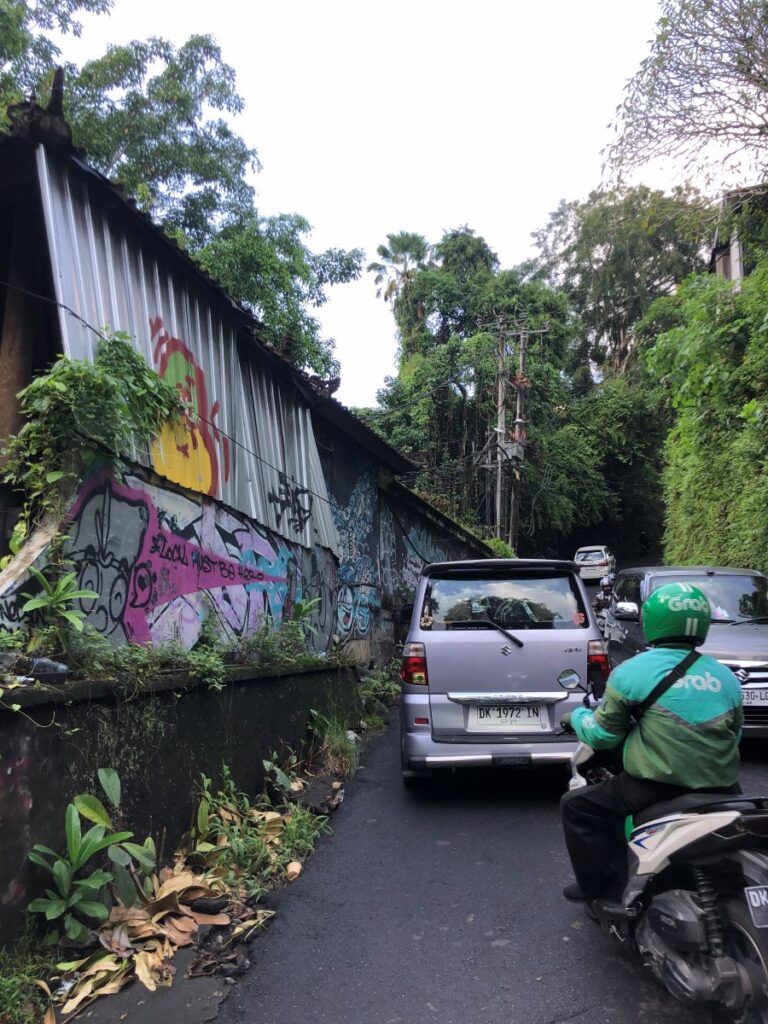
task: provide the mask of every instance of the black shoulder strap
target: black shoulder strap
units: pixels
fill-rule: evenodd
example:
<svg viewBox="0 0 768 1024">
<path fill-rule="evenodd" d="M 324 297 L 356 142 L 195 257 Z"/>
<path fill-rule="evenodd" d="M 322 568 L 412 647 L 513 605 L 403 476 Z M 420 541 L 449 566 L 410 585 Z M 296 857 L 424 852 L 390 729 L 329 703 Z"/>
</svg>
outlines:
<svg viewBox="0 0 768 1024">
<path fill-rule="evenodd" d="M 638 703 L 631 711 L 636 722 L 640 720 L 648 709 L 677 681 L 682 678 L 695 661 L 699 658 L 700 654 L 697 650 L 692 650 L 658 683 L 642 702 Z"/>
</svg>

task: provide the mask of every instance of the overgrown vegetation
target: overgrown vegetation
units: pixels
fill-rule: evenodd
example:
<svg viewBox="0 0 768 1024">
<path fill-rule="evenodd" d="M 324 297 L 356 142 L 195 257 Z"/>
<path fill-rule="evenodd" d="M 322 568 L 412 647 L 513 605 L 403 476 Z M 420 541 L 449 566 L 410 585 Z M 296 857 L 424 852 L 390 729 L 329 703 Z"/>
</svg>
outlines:
<svg viewBox="0 0 768 1024">
<path fill-rule="evenodd" d="M 80 794 L 68 805 L 65 816 L 63 853 L 37 844 L 28 857 L 51 876 L 51 887 L 30 903 L 28 911 L 43 918 L 46 944 L 60 946 L 64 942 L 81 951 L 80 957 L 56 964 L 35 952 L 31 934 L 13 953 L 0 951 L 0 1024 L 36 1024 L 51 997 L 65 1015 L 83 1009 L 97 997 L 117 992 L 135 976 L 150 990 L 173 981 L 170 960 L 177 948 L 195 942 L 199 925 L 206 924 L 223 930 L 212 954 L 199 947 L 191 972 L 211 973 L 232 944 L 247 939 L 274 914 L 256 905 L 265 892 L 298 876 L 318 837 L 329 830 L 326 816 L 315 814 L 293 797 L 306 785 L 297 775 L 298 759 L 293 757 L 281 776 L 287 784 L 276 807 L 265 792 L 254 800 L 237 786 L 226 764 L 217 782 L 202 775 L 194 822 L 174 855 L 174 867 L 160 869 L 151 837 L 141 845 L 131 842 L 132 833 L 124 828 L 120 779 L 112 769 L 99 769 L 98 778 L 111 811 L 93 794 Z"/>
<path fill-rule="evenodd" d="M 119 465 L 121 457 L 135 450 L 146 450 L 164 423 L 182 415 L 185 406 L 176 387 L 162 380 L 147 364 L 122 331 L 105 335 L 95 350 L 93 362 L 60 357 L 49 371 L 40 375 L 20 392 L 21 407 L 27 421 L 18 433 L 8 439 L 3 454 L 6 459 L 0 477 L 24 495 L 24 509 L 13 542 L 18 547 L 27 533 L 48 513 L 61 513 L 63 502 L 96 459 Z"/>
<path fill-rule="evenodd" d="M 367 672 L 361 677 L 360 690 L 364 720 L 369 729 L 384 725 L 387 710 L 399 700 L 401 689 L 401 679 L 400 675 L 401 663 L 400 658 L 394 657 L 387 664 L 380 669 Z"/>
<path fill-rule="evenodd" d="M 691 278 L 676 298 L 679 326 L 660 335 L 648 357 L 648 365 L 663 387 L 668 401 L 675 408 L 675 421 L 665 443 L 666 466 L 664 480 L 667 515 L 665 546 L 668 559 L 691 564 L 727 564 L 768 569 L 768 535 L 763 525 L 768 491 L 768 326 L 765 311 L 768 306 L 768 261 L 762 260 L 737 291 L 731 283 L 710 275 Z"/>
<path fill-rule="evenodd" d="M 52 974 L 55 967 L 53 954 L 42 951 L 36 946 L 31 932 L 27 932 L 23 938 L 12 947 L 0 947 L 0 1024 L 40 1024 L 49 1001 L 47 996 L 38 984 L 39 980 Z"/>
<path fill-rule="evenodd" d="M 202 776 L 200 787 L 200 798 L 193 828 L 182 843 L 182 852 L 186 862 L 242 899 L 254 901 L 289 875 L 295 876 L 300 869 L 300 863 L 313 852 L 316 839 L 329 829 L 326 818 L 315 815 L 298 803 L 290 804 L 278 812 L 264 793 L 255 803 L 237 787 L 228 768 L 224 765 L 220 783 L 216 787 L 210 778 Z"/>
</svg>

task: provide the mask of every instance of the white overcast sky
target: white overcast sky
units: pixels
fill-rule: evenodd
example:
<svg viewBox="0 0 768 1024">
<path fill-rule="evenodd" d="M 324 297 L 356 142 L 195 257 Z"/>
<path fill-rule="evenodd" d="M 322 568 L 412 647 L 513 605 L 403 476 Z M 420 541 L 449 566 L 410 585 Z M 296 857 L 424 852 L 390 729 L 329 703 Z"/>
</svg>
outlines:
<svg viewBox="0 0 768 1024">
<path fill-rule="evenodd" d="M 601 182 L 601 149 L 609 138 L 608 126 L 626 83 L 647 53 L 659 13 L 657 0 L 387 0 L 382 4 L 361 0 L 225 0 L 115 0 L 112 14 L 86 19 L 80 40 L 64 40 L 64 56 L 79 63 L 104 51 L 106 45 L 159 34 L 179 44 L 193 33 L 210 33 L 220 43 L 224 59 L 234 67 L 246 107 L 235 127 L 257 149 L 264 169 L 254 180 L 262 213 L 300 212 L 312 223 L 311 248 L 362 246 L 369 261 L 388 233 L 416 230 L 435 243 L 444 231 L 466 224 L 484 237 L 507 267 L 531 255 L 531 232 L 543 226 L 561 199 L 583 198 Z M 396 338 L 391 310 L 375 296 L 372 275 L 364 274 L 359 282 L 333 288 L 329 302 L 318 312 L 327 336 L 334 338 L 342 369 L 342 386 L 336 397 L 347 405 L 372 405 L 386 375 L 395 373 Z M 657 173 L 649 184 L 664 187 Z"/>
</svg>

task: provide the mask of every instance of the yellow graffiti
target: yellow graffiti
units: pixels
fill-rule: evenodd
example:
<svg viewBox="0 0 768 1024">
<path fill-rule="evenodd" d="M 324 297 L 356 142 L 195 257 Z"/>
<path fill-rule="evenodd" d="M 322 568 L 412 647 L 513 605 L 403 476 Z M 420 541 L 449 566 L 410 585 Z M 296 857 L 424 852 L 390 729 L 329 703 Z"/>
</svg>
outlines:
<svg viewBox="0 0 768 1024">
<path fill-rule="evenodd" d="M 153 444 L 151 452 L 152 465 L 157 473 L 186 488 L 204 493 L 213 493 L 215 483 L 211 458 L 198 429 L 187 419 L 173 424 L 167 422 Z"/>
</svg>

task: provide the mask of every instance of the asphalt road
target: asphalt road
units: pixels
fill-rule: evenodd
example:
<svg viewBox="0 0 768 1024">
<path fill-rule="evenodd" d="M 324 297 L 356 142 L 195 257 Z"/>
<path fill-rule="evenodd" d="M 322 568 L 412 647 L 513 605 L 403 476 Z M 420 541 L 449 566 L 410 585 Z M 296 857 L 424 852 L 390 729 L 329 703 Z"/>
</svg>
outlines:
<svg viewBox="0 0 768 1024">
<path fill-rule="evenodd" d="M 252 969 L 234 986 L 218 1017 L 225 1024 L 489 1024 L 578 1022 L 707 1024 L 708 1014 L 682 1008 L 585 916 L 581 908 L 564 902 L 559 889 L 571 879 L 558 819 L 558 799 L 566 781 L 563 769 L 528 772 L 473 771 L 449 777 L 422 794 L 407 791 L 400 781 L 397 727 L 394 717 L 388 732 L 367 741 L 361 770 L 348 787 L 344 803 L 333 819 L 333 835 L 322 840 L 300 878 L 279 897 L 277 922 L 251 947 Z M 744 789 L 768 791 L 768 746 L 746 750 Z"/>
</svg>

